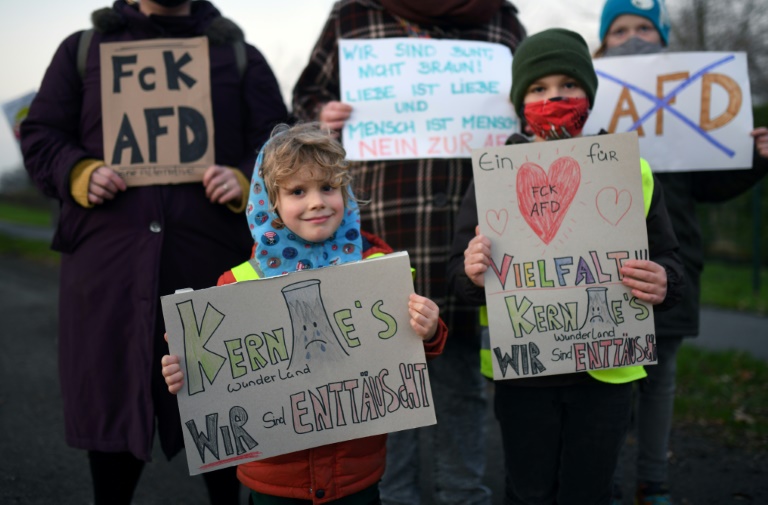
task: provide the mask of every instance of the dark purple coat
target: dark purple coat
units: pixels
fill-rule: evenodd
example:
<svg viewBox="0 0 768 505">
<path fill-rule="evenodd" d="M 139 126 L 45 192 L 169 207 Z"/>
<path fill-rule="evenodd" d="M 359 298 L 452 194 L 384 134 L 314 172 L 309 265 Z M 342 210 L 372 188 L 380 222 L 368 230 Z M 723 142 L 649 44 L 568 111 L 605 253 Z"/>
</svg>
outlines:
<svg viewBox="0 0 768 505">
<path fill-rule="evenodd" d="M 88 56 L 85 77 L 81 80 L 75 65 L 80 33 L 68 37 L 59 47 L 45 75 L 39 91 L 22 126 L 22 146 L 26 167 L 35 184 L 47 195 L 60 201 L 61 211 L 53 248 L 61 252 L 59 363 L 67 442 L 74 447 L 108 452 L 129 451 L 142 460 L 150 459 L 156 416 L 163 449 L 169 458 L 184 446 L 175 397 L 167 393 L 161 374 L 160 356 L 167 353 L 159 298 L 179 288 L 205 288 L 215 285 L 219 275 L 249 257 L 252 243 L 244 216 L 207 200 L 202 183 L 130 188 L 111 201 L 86 210 L 71 198 L 69 183 L 70 171 L 83 158 L 103 159 L 99 59 L 99 42 L 208 35 L 210 46 L 212 103 L 214 119 L 216 164 L 239 168 L 249 180 L 257 152 L 275 124 L 286 120 L 287 112 L 275 78 L 263 56 L 253 47 L 246 44 L 247 66 L 241 78 L 237 69 L 232 41 L 243 35 L 235 25 L 223 19 L 213 5 L 203 0 L 192 2 L 192 16 L 177 18 L 147 17 L 121 0 L 111 10 L 99 11 L 110 21 L 100 28 L 98 20 Z"/>
</svg>

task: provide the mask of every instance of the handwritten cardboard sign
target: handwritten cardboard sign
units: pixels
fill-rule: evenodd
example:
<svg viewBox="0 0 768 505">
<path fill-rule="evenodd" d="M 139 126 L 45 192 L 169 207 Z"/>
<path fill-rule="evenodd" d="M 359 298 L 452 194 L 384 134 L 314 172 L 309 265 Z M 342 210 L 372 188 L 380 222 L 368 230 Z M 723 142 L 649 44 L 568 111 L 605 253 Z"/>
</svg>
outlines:
<svg viewBox="0 0 768 505">
<path fill-rule="evenodd" d="M 619 267 L 627 259 L 649 259 L 637 137 L 635 132 L 474 150 L 472 158 L 480 229 L 491 241 L 492 266 L 485 274 L 485 289 L 488 311 L 494 379 L 510 379 L 597 370 L 656 362 L 654 325 L 651 307 L 633 297 L 621 283 Z"/>
<path fill-rule="evenodd" d="M 202 180 L 204 170 L 214 163 L 214 134 L 211 98 L 208 41 L 206 37 L 183 39 L 160 39 L 107 43 L 100 44 L 102 114 L 105 162 L 122 176 L 128 185 L 175 184 Z"/>
<path fill-rule="evenodd" d="M 751 96 L 745 53 L 707 52 L 665 53 L 653 55 L 603 58 L 593 60 L 600 81 L 594 107 L 584 130 L 585 134 L 593 134 L 604 128 L 612 133 L 638 131 L 641 155 L 648 160 L 654 172 L 720 169 L 741 169 L 752 167 L 753 141 L 749 134 L 753 127 Z"/>
<path fill-rule="evenodd" d="M 406 38 L 390 38 L 374 40 L 349 39 L 339 40 L 339 53 L 342 102 L 353 105 L 353 112 L 342 131 L 343 141 L 349 160 L 369 160 L 470 157 L 472 148 L 503 145 L 508 135 L 520 129 L 509 98 L 512 56 L 508 47 L 496 43 Z"/>
<path fill-rule="evenodd" d="M 190 475 L 341 441 L 434 424 L 435 417 L 422 340 L 411 329 L 407 305 L 409 294 L 414 292 L 407 253 L 399 253 L 376 259 L 167 296 L 161 299 L 171 353 L 180 356 L 186 384 L 178 396 Z"/>
</svg>

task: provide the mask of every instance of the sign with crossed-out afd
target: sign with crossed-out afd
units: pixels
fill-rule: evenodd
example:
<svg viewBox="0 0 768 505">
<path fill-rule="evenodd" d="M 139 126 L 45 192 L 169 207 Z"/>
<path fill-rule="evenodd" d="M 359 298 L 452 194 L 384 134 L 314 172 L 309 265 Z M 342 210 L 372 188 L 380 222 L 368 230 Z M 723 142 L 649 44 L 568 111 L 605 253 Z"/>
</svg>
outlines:
<svg viewBox="0 0 768 505">
<path fill-rule="evenodd" d="M 638 133 L 641 156 L 647 160 L 655 172 L 750 168 L 752 164 L 753 140 L 749 133 L 753 128 L 753 122 L 746 54 L 735 52 L 692 52 L 604 58 L 596 59 L 594 63 L 599 79 L 598 91 L 592 112 L 584 130 L 584 135 L 595 134 L 603 129 L 613 133 L 634 131 Z"/>
</svg>

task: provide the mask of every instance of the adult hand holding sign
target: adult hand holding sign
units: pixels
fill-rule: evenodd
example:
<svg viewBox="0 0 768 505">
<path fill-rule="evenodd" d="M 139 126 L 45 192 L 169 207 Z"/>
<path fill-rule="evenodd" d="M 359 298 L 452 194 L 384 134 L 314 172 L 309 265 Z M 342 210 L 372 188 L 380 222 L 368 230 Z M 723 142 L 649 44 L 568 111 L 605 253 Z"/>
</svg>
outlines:
<svg viewBox="0 0 768 505">
<path fill-rule="evenodd" d="M 127 186 L 124 180 L 113 170 L 109 167 L 105 166 L 101 166 L 92 172 L 88 186 L 88 193 L 87 197 L 90 204 L 96 205 L 103 204 L 106 200 L 110 200 L 114 199 L 117 193 L 126 190 Z"/>
<path fill-rule="evenodd" d="M 319 119 L 322 125 L 333 131 L 335 136 L 338 137 L 339 133 L 338 132 L 344 127 L 345 123 L 349 118 L 353 110 L 351 105 L 338 101 L 330 101 L 323 106 L 320 112 Z"/>
<path fill-rule="evenodd" d="M 751 132 L 751 136 L 755 139 L 755 147 L 759 155 L 765 158 L 768 158 L 768 128 L 764 127 L 760 127 L 755 129 Z"/>
<path fill-rule="evenodd" d="M 205 172 L 203 176 L 203 183 L 206 192 L 206 196 L 212 203 L 240 205 L 242 201 L 243 191 L 234 170 L 228 167 L 217 165 L 211 165 Z"/>
</svg>

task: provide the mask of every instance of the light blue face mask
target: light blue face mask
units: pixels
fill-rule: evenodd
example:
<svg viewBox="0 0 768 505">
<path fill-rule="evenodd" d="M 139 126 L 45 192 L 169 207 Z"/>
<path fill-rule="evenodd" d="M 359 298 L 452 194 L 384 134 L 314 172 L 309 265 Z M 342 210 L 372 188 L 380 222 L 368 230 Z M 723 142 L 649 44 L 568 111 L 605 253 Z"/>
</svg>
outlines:
<svg viewBox="0 0 768 505">
<path fill-rule="evenodd" d="M 319 243 L 305 241 L 281 223 L 276 213 L 270 210 L 271 206 L 261 172 L 264 150 L 268 143 L 261 150 L 256 162 L 251 183 L 246 214 L 248 225 L 256 245 L 254 254 L 265 277 L 277 276 L 296 271 L 362 260 L 362 242 L 359 209 L 350 191 L 344 217 L 337 231 L 328 239 Z"/>
<path fill-rule="evenodd" d="M 648 42 L 637 37 L 632 37 L 619 46 L 611 48 L 606 48 L 604 52 L 605 57 L 625 56 L 636 55 L 655 54 L 663 51 L 664 47 L 661 42 Z"/>
</svg>

